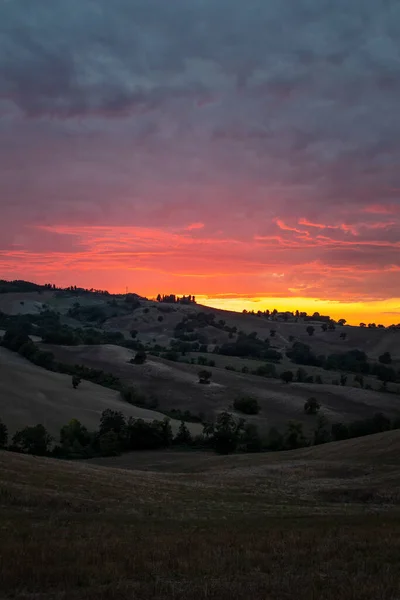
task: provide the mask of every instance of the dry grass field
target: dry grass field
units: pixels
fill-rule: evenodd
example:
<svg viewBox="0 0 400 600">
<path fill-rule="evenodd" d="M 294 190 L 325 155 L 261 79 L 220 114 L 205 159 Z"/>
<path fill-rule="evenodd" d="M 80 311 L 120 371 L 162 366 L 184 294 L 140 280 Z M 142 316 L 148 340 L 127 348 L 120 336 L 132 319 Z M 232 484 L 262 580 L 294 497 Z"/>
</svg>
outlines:
<svg viewBox="0 0 400 600">
<path fill-rule="evenodd" d="M 136 453 L 136 471 L 30 457 L 0 451 L 0 597 L 6 599 L 41 600 L 55 599 L 70 600 L 170 600 L 276 600 L 311 600 L 397 600 L 400 588 L 400 432 L 391 432 L 367 438 L 296 451 L 266 455 L 220 457 L 204 455 L 202 466 L 189 472 L 190 456 L 175 452 L 174 466 L 164 464 L 149 471 L 137 470 L 151 465 L 150 453 Z M 185 461 L 185 472 L 178 470 Z"/>
<path fill-rule="evenodd" d="M 108 408 L 121 411 L 128 417 L 142 418 L 146 420 L 163 419 L 165 415 L 154 411 L 130 405 L 120 399 L 119 392 L 83 380 L 77 390 L 73 389 L 70 376 L 54 373 L 33 365 L 17 354 L 0 347 L 0 417 L 7 425 L 11 433 L 26 426 L 31 426 L 41 422 L 52 435 L 58 436 L 62 426 L 66 424 L 73 418 L 78 418 L 88 429 L 97 429 L 102 411 Z M 187 424 L 193 433 L 200 433 L 202 429 L 201 425 Z M 179 426 L 179 422 L 171 420 L 171 426 L 175 432 Z"/>
</svg>

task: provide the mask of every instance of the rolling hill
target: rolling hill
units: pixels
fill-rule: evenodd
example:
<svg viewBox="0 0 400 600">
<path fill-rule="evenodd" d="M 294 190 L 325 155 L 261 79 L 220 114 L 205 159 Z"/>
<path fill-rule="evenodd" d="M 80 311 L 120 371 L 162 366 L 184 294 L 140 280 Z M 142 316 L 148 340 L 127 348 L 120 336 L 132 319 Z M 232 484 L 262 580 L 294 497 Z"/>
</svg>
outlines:
<svg viewBox="0 0 400 600">
<path fill-rule="evenodd" d="M 58 436 L 61 427 L 66 424 L 73 418 L 78 418 L 88 429 L 97 429 L 102 411 L 109 408 L 115 410 L 122 411 L 126 417 L 141 418 L 145 420 L 162 419 L 166 416 L 154 411 L 130 405 L 120 399 L 119 392 L 83 380 L 78 389 L 73 389 L 70 376 L 52 372 L 33 365 L 17 354 L 0 347 L 0 417 L 7 425 L 11 433 L 26 426 L 31 426 L 40 423 L 44 425 L 52 435 Z M 200 433 L 202 429 L 200 425 L 188 424 L 193 433 Z M 171 427 L 176 431 L 180 423 L 171 419 Z"/>
<path fill-rule="evenodd" d="M 41 600 L 67 597 L 73 600 L 130 600 L 134 598 L 187 600 L 231 600 L 281 598 L 336 600 L 338 594 L 345 600 L 395 599 L 400 585 L 400 432 L 390 432 L 362 439 L 331 444 L 318 448 L 255 456 L 206 457 L 201 472 L 182 472 L 163 466 L 161 472 L 129 470 L 0 452 L 0 583 L 3 597 Z M 176 452 L 178 463 L 189 459 Z"/>
<path fill-rule="evenodd" d="M 262 410 L 256 417 L 245 417 L 250 421 L 256 423 L 264 433 L 272 426 L 285 427 L 291 419 L 302 421 L 310 429 L 315 428 L 316 416 L 305 415 L 303 409 L 305 401 L 312 396 L 320 401 L 324 415 L 332 422 L 343 421 L 347 422 L 368 417 L 377 412 L 383 412 L 391 416 L 400 416 L 400 403 L 397 395 L 349 387 L 325 384 L 321 385 L 302 383 L 285 384 L 277 380 L 212 368 L 212 379 L 210 385 L 200 385 L 197 380 L 200 367 L 149 356 L 144 365 L 133 365 L 128 362 L 136 353 L 120 346 L 107 345 L 93 346 L 55 346 L 44 346 L 53 352 L 58 360 L 70 364 L 80 364 L 109 371 L 120 378 L 127 385 L 132 385 L 158 400 L 158 407 L 161 411 L 174 409 L 189 410 L 194 414 L 202 413 L 210 420 L 221 410 L 231 409 L 234 399 L 241 396 L 252 396 L 257 398 Z"/>
</svg>

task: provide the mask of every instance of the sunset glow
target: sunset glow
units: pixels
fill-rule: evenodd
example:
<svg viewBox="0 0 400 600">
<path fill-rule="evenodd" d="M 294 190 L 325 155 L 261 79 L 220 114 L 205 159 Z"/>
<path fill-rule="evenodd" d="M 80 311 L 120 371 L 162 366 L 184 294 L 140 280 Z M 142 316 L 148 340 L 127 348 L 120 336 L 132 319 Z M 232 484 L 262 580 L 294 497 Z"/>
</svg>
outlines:
<svg viewBox="0 0 400 600">
<path fill-rule="evenodd" d="M 356 324 L 361 321 L 387 324 L 400 322 L 400 134 L 398 78 L 391 71 L 400 14 L 398 6 L 383 7 L 371 2 L 363 3 L 363 19 L 353 4 L 334 3 L 321 12 L 318 0 L 308 2 L 308 16 L 300 10 L 301 1 L 259 3 L 253 11 L 241 0 L 229 0 L 229 18 L 224 0 L 191 3 L 154 1 L 159 10 L 149 11 L 145 2 L 121 0 L 117 11 L 109 1 L 59 0 L 35 0 L 35 9 L 19 10 L 15 1 L 0 4 L 0 70 L 0 136 L 0 277 L 106 289 L 112 292 L 132 291 L 151 298 L 160 293 L 195 294 L 200 303 L 231 310 L 314 310 Z M 140 23 L 136 34 L 131 22 Z"/>
</svg>

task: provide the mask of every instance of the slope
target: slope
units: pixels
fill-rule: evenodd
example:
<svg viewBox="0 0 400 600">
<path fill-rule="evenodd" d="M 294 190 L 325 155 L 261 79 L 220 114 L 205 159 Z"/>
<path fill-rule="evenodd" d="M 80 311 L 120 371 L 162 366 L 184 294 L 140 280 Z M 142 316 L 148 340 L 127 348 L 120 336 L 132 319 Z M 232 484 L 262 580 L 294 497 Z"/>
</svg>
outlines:
<svg viewBox="0 0 400 600">
<path fill-rule="evenodd" d="M 392 461 L 392 451 L 399 455 L 400 441 L 397 432 L 354 442 L 351 450 L 346 442 L 305 451 L 257 457 L 256 463 L 251 456 L 236 468 L 238 456 L 224 457 L 211 472 L 178 474 L 131 471 L 24 456 L 0 452 L 0 557 L 0 584 L 3 598 L 66 598 L 74 600 L 149 599 L 232 600 L 282 598 L 335 600 L 396 598 L 400 584 L 400 565 L 399 464 Z M 390 453 L 382 457 L 382 450 L 389 438 L 393 444 Z M 370 449 L 368 459 L 361 460 L 366 444 Z"/>
<path fill-rule="evenodd" d="M 246 374 L 232 372 L 222 369 L 212 368 L 212 384 L 201 386 L 198 382 L 198 366 L 174 362 L 149 356 L 144 365 L 133 365 L 128 362 L 135 353 L 123 347 L 108 345 L 100 346 L 45 346 L 55 354 L 57 359 L 70 364 L 83 364 L 90 367 L 112 372 L 128 385 L 133 385 L 150 396 L 157 398 L 159 409 L 164 410 L 178 409 L 188 410 L 194 414 L 203 413 L 206 418 L 213 418 L 218 411 L 231 409 L 235 398 L 242 396 L 255 396 L 261 405 L 261 412 L 255 417 L 247 419 L 258 424 L 261 430 L 266 431 L 271 426 L 286 427 L 289 420 L 300 420 L 310 429 L 315 427 L 316 417 L 305 415 L 303 407 L 306 400 L 313 395 L 320 401 L 324 415 L 331 421 L 350 421 L 368 417 L 377 412 L 384 412 L 391 416 L 400 415 L 400 405 L 396 395 L 360 389 L 324 384 L 325 385 L 295 383 L 288 385 L 279 381 Z"/>
<path fill-rule="evenodd" d="M 121 400 L 118 392 L 83 380 L 78 389 L 73 389 L 71 383 L 71 377 L 51 372 L 31 364 L 17 354 L 0 347 L 0 416 L 7 425 L 11 433 L 20 428 L 41 423 L 54 435 L 58 435 L 61 427 L 67 423 L 73 418 L 77 418 L 86 426 L 91 429 L 97 429 L 101 412 L 108 408 L 121 411 L 128 417 L 141 418 L 146 420 L 163 419 L 164 415 L 155 411 L 132 406 Z M 196 432 L 201 431 L 201 426 L 190 424 L 191 431 Z M 179 426 L 179 422 L 172 420 L 171 425 L 175 431 Z"/>
</svg>

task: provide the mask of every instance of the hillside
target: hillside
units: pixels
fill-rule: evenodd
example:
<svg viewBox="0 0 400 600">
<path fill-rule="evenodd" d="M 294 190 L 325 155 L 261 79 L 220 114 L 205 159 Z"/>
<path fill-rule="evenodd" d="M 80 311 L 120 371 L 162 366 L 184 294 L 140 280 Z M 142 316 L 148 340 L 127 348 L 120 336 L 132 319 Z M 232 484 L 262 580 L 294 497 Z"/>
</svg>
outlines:
<svg viewBox="0 0 400 600">
<path fill-rule="evenodd" d="M 271 426 L 286 427 L 288 421 L 294 419 L 302 421 L 307 428 L 315 428 L 316 417 L 304 414 L 303 406 L 306 400 L 312 396 L 317 398 L 321 402 L 323 414 L 331 421 L 350 421 L 371 416 L 377 412 L 383 412 L 395 417 L 400 414 L 400 405 L 397 395 L 355 388 L 324 384 L 323 385 L 300 383 L 285 384 L 279 380 L 265 378 L 213 368 L 211 384 L 206 386 L 198 383 L 199 367 L 149 356 L 144 365 L 133 365 L 128 363 L 135 353 L 128 349 L 112 345 L 90 346 L 45 346 L 55 354 L 57 359 L 70 364 L 81 364 L 110 371 L 128 385 L 133 385 L 158 400 L 159 410 L 187 409 L 194 414 L 203 413 L 206 418 L 212 418 L 219 411 L 231 408 L 235 398 L 242 396 L 255 396 L 261 405 L 261 412 L 255 417 L 246 417 L 250 421 L 255 422 L 264 433 Z"/>
<path fill-rule="evenodd" d="M 339 594 L 345 600 L 395 599 L 400 585 L 400 467 L 399 462 L 400 436 L 397 431 L 358 440 L 331 444 L 324 447 L 269 455 L 213 457 L 200 473 L 158 472 L 130 471 L 74 462 L 67 462 L 0 452 L 0 557 L 0 584 L 4 598 L 63 598 L 67 586 L 71 600 L 148 599 L 233 600 L 279 598 L 336 600 Z"/>
<path fill-rule="evenodd" d="M 111 409 L 121 411 L 128 417 L 141 418 L 145 420 L 162 419 L 166 416 L 154 411 L 130 405 L 120 399 L 119 392 L 83 380 L 78 389 L 73 389 L 70 376 L 54 373 L 33 365 L 17 354 L 0 347 L 0 417 L 7 425 L 12 434 L 18 429 L 40 423 L 46 427 L 52 435 L 58 436 L 61 427 L 67 423 L 73 418 L 77 418 L 87 427 L 94 430 L 98 428 L 101 412 L 106 409 Z M 192 431 L 197 433 L 201 431 L 201 426 L 194 424 L 188 424 Z M 179 422 L 172 420 L 171 425 L 175 431 L 179 426 Z"/>
</svg>

